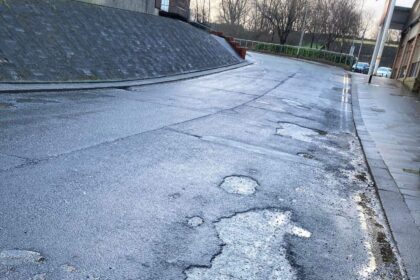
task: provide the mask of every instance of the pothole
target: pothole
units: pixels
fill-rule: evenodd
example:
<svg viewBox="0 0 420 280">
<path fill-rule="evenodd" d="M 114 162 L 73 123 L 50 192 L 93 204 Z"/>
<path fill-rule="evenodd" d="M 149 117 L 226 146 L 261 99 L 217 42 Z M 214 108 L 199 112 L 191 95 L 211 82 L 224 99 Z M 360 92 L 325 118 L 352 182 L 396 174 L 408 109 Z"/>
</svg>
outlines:
<svg viewBox="0 0 420 280">
<path fill-rule="evenodd" d="M 0 58 L 0 64 L 5 64 L 9 63 L 9 60 L 7 58 L 1 57 Z"/>
<path fill-rule="evenodd" d="M 45 259 L 40 253 L 32 251 L 22 250 L 4 250 L 0 252 L 0 264 L 5 265 L 18 265 L 32 263 L 40 263 L 44 261 Z"/>
<path fill-rule="evenodd" d="M 225 178 L 219 186 L 221 188 L 227 192 L 230 193 L 234 194 L 247 195 L 251 195 L 255 193 L 257 188 L 259 187 L 259 185 L 257 181 L 250 177 L 244 176 L 230 176 Z"/>
<path fill-rule="evenodd" d="M 181 196 L 182 195 L 178 192 L 170 194 L 168 196 L 171 200 L 175 200 L 180 198 Z"/>
<path fill-rule="evenodd" d="M 403 171 L 407 173 L 418 175 L 420 175 L 420 169 L 414 170 L 416 169 L 403 168 Z"/>
<path fill-rule="evenodd" d="M 193 217 L 192 217 L 188 219 L 188 222 L 187 222 L 190 227 L 197 227 L 203 224 L 204 222 L 204 221 L 201 217 L 197 216 Z"/>
<path fill-rule="evenodd" d="M 288 280 L 297 279 L 297 273 L 287 258 L 287 252 L 285 238 L 286 235 L 291 235 L 303 238 L 310 238 L 312 233 L 294 224 L 291 220 L 291 213 L 271 209 L 269 210 L 259 210 L 236 214 L 233 217 L 221 219 L 219 222 L 215 223 L 215 227 L 224 245 L 220 254 L 213 258 L 212 263 L 210 267 L 191 267 L 185 271 L 187 279 L 198 279 L 202 280 L 211 279 L 281 279 Z"/>
<path fill-rule="evenodd" d="M 307 153 L 301 152 L 297 153 L 298 156 L 308 159 L 312 159 L 315 157 L 312 155 Z"/>
<path fill-rule="evenodd" d="M 371 110 L 372 111 L 381 113 L 386 112 L 384 109 L 376 107 L 372 107 L 370 108 Z"/>
<path fill-rule="evenodd" d="M 47 279 L 46 274 L 47 273 L 40 273 L 42 274 L 38 274 L 33 277 L 32 280 L 45 280 Z"/>
<path fill-rule="evenodd" d="M 296 124 L 288 123 L 280 123 L 280 127 L 276 129 L 276 134 L 282 136 L 289 137 L 298 140 L 308 142 L 312 141 L 312 137 L 320 135 L 325 135 L 328 133 L 326 132 L 321 130 L 310 128 L 304 127 Z"/>
<path fill-rule="evenodd" d="M 77 271 L 76 267 L 73 266 L 69 264 L 65 264 L 61 266 L 61 269 L 66 272 L 71 273 L 75 272 Z"/>
<path fill-rule="evenodd" d="M 401 273 L 399 269 L 397 258 L 389 239 L 385 232 L 383 227 L 377 222 L 376 211 L 372 208 L 370 199 L 366 194 L 362 193 L 355 197 L 359 213 L 359 217 L 362 228 L 367 234 L 367 240 L 365 240 L 364 244 L 368 254 L 368 260 L 366 264 L 359 272 L 362 277 L 370 279 L 375 275 L 379 273 L 382 275 L 383 279 L 402 279 Z"/>
<path fill-rule="evenodd" d="M 4 109 L 13 108 L 15 107 L 13 104 L 9 103 L 0 103 L 0 109 Z"/>
<path fill-rule="evenodd" d="M 367 182 L 368 181 L 367 174 L 364 172 L 362 172 L 355 175 L 355 177 L 359 180 L 363 182 Z"/>
<path fill-rule="evenodd" d="M 308 109 L 310 109 L 310 107 L 308 107 L 297 101 L 289 99 L 282 99 L 283 102 L 290 106 L 301 108 Z"/>
</svg>

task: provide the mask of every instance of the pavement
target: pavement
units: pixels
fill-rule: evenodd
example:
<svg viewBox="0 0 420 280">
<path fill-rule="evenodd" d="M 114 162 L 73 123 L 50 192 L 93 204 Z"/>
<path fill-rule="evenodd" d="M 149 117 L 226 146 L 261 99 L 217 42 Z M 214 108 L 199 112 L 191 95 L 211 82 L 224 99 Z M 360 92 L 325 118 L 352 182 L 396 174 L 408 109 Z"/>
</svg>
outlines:
<svg viewBox="0 0 420 280">
<path fill-rule="evenodd" d="M 384 78 L 375 77 L 371 85 L 367 84 L 365 75 L 353 74 L 353 93 L 355 109 L 355 119 L 369 165 L 377 185 L 380 197 L 398 247 L 404 261 L 409 276 L 413 279 L 420 279 L 420 270 L 420 149 L 420 126 L 419 122 L 420 112 L 420 96 L 411 93 L 396 81 Z"/>
<path fill-rule="evenodd" d="M 0 279 L 405 279 L 405 271 L 371 178 L 355 128 L 352 112 L 351 80 L 347 73 L 339 68 L 287 58 L 252 53 L 247 58 L 255 64 L 229 71 L 189 80 L 135 87 L 88 90 L 0 93 Z"/>
</svg>

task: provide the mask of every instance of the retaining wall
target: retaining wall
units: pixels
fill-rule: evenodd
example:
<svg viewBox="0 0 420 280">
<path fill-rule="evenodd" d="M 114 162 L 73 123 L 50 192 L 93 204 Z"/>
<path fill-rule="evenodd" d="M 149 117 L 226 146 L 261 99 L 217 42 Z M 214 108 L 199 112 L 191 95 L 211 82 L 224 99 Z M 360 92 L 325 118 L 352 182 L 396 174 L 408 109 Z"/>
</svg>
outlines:
<svg viewBox="0 0 420 280">
<path fill-rule="evenodd" d="M 71 0 L 0 0 L 0 82 L 42 81 L 81 81 L 145 79 L 192 72 L 237 64 L 242 61 L 207 32 L 196 28 L 185 22 L 142 13 L 99 6 Z"/>
</svg>

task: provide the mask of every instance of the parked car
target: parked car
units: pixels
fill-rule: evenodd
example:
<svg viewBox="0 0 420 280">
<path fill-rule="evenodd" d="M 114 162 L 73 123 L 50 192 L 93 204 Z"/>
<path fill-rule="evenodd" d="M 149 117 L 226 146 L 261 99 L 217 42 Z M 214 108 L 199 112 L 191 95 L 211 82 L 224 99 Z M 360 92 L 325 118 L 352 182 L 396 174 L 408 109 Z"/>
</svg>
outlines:
<svg viewBox="0 0 420 280">
<path fill-rule="evenodd" d="M 388 67 L 379 67 L 376 73 L 377 76 L 390 78 L 392 73 L 392 69 Z"/>
<path fill-rule="evenodd" d="M 369 63 L 363 62 L 357 62 L 357 63 L 353 65 L 352 70 L 354 72 L 366 74 L 368 74 L 369 70 Z"/>
</svg>

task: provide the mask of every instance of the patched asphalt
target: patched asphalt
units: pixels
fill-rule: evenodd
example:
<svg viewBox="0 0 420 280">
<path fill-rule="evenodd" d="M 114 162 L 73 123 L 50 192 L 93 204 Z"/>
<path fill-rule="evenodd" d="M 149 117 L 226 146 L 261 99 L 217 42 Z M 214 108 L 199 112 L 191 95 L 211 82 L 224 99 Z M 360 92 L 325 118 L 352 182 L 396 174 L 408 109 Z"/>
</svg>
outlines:
<svg viewBox="0 0 420 280">
<path fill-rule="evenodd" d="M 140 87 L 85 91 L 0 94 L 0 114 L 0 279 L 402 279 L 399 262 L 355 132 L 350 101 L 349 79 L 343 69 L 290 59 L 252 53 L 253 65 L 231 71 L 190 80 Z M 42 261 L 24 261 L 33 256 L 42 257 Z M 19 260 L 10 260 L 16 252 Z"/>
</svg>

